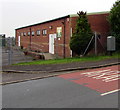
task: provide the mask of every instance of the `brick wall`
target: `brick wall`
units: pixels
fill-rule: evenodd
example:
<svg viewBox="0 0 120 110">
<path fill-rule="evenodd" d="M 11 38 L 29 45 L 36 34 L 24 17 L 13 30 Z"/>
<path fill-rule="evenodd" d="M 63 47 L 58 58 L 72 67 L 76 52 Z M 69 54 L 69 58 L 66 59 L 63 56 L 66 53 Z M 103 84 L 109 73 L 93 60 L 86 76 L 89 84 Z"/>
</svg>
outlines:
<svg viewBox="0 0 120 110">
<path fill-rule="evenodd" d="M 29 48 L 30 50 L 30 44 L 31 46 L 31 50 L 42 50 L 44 52 L 49 52 L 49 34 L 56 34 L 57 32 L 57 27 L 62 27 L 62 37 L 58 39 L 56 38 L 54 39 L 55 43 L 54 49 L 55 53 L 56 54 L 62 57 L 69 57 L 71 56 L 70 52 L 69 41 L 70 43 L 71 31 L 71 27 L 72 29 L 72 34 L 75 30 L 76 24 L 76 20 L 78 19 L 77 15 L 75 18 L 75 16 L 73 17 L 66 17 L 59 19 L 54 20 L 47 22 L 46 22 L 39 24 L 29 26 L 17 29 L 16 30 L 16 43 L 18 46 L 18 36 L 22 37 L 21 38 L 21 46 L 25 47 L 23 48 Z M 95 32 L 95 31 L 101 35 L 100 40 L 103 46 L 106 47 L 106 40 L 109 33 L 109 24 L 107 20 L 107 18 L 109 14 L 108 13 L 106 14 L 98 14 L 86 15 L 88 16 L 88 20 L 90 24 L 92 31 Z M 28 36 L 27 33 L 31 31 L 31 32 L 34 31 L 35 33 L 35 35 L 33 36 Z M 42 30 L 45 29 L 47 30 L 47 35 L 42 35 Z M 41 33 L 38 37 L 36 33 L 37 30 L 40 30 L 41 32 Z M 99 51 L 100 51 L 104 50 L 101 48 L 99 42 L 98 45 Z M 26 37 L 20 34 L 24 32 L 26 32 Z M 53 28 L 48 28 L 51 26 Z"/>
<path fill-rule="evenodd" d="M 108 37 L 109 33 L 110 29 L 109 31 L 110 28 L 109 23 L 107 19 L 108 19 L 108 15 L 110 14 L 106 13 L 108 14 L 100 14 L 92 15 L 88 15 L 88 19 L 91 26 L 91 28 L 94 32 L 95 31 L 101 35 L 100 39 L 102 44 L 103 44 L 104 48 L 106 45 L 107 35 Z"/>
<path fill-rule="evenodd" d="M 100 34 L 100 42 L 101 42 L 101 44 L 98 42 L 98 53 L 100 53 L 105 51 L 104 48 L 106 49 L 106 44 L 107 44 L 107 36 L 109 35 L 109 31 L 110 31 L 110 26 L 109 26 L 109 23 L 107 19 L 108 19 L 109 13 L 105 13 L 105 14 L 92 14 L 92 15 L 87 15 L 89 23 L 93 32 L 97 32 L 97 34 Z M 76 22 L 77 21 L 78 17 L 76 16 L 76 17 L 73 17 L 71 18 L 71 27 L 72 27 L 74 33 L 75 32 Z M 101 47 L 101 44 L 102 44 L 102 45 L 104 48 Z"/>
<path fill-rule="evenodd" d="M 41 49 L 44 52 L 49 52 L 49 34 L 56 34 L 57 32 L 57 27 L 62 27 L 62 37 L 58 40 L 57 38 L 53 39 L 55 40 L 55 54 L 57 54 L 62 57 L 64 57 L 64 53 L 66 54 L 65 57 L 69 57 L 69 51 L 70 51 L 69 47 L 68 43 L 69 45 L 69 32 L 70 34 L 69 27 L 69 17 L 68 19 L 66 18 L 62 18 L 64 19 L 54 20 L 56 21 L 47 22 L 42 24 L 31 26 L 26 27 L 18 29 L 16 29 L 16 43 L 18 46 L 18 36 L 22 37 L 21 38 L 21 46 L 23 46 L 25 48 L 29 48 L 31 44 L 31 50 L 37 50 Z M 34 31 L 35 33 L 35 34 L 33 37 L 32 35 L 30 36 L 26 35 L 26 36 L 21 35 L 21 33 L 25 32 L 26 34 L 31 31 L 31 32 Z M 47 35 L 42 35 L 42 31 L 44 29 L 48 30 L 47 31 Z M 39 30 L 41 31 L 41 32 L 40 36 L 37 36 L 36 31 Z M 48 28 L 51 26 L 53 28 Z M 64 27 L 65 29 L 65 34 L 64 32 Z M 30 39 L 31 37 L 31 41 Z M 65 38 L 64 36 L 65 35 Z"/>
</svg>

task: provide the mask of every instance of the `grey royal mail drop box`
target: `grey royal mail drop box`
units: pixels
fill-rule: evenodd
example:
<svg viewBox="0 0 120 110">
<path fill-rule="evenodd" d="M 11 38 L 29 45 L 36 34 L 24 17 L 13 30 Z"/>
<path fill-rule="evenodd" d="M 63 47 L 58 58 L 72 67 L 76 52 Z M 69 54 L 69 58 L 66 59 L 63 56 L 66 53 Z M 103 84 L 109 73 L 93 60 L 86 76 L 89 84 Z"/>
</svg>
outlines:
<svg viewBox="0 0 120 110">
<path fill-rule="evenodd" d="M 116 38 L 112 36 L 108 36 L 107 39 L 107 51 L 115 51 L 116 46 L 114 45 L 116 45 L 115 41 L 116 43 L 115 39 Z"/>
</svg>

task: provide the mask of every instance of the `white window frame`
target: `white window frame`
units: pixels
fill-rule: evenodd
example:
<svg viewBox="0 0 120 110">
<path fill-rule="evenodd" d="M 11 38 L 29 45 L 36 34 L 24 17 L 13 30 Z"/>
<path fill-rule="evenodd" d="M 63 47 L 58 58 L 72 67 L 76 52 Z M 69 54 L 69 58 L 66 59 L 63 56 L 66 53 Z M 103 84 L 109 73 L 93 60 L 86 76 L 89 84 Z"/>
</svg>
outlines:
<svg viewBox="0 0 120 110">
<path fill-rule="evenodd" d="M 45 29 L 43 29 L 42 32 L 43 35 L 47 35 L 47 30 Z"/>
<path fill-rule="evenodd" d="M 35 32 L 33 31 L 31 33 L 33 37 L 35 34 Z"/>
<path fill-rule="evenodd" d="M 25 33 L 24 31 L 23 36 L 26 36 L 26 32 Z"/>
<path fill-rule="evenodd" d="M 28 32 L 27 35 L 30 36 L 30 32 Z"/>
<path fill-rule="evenodd" d="M 38 30 L 36 32 L 37 36 L 40 36 L 41 32 L 42 31 Z"/>
</svg>

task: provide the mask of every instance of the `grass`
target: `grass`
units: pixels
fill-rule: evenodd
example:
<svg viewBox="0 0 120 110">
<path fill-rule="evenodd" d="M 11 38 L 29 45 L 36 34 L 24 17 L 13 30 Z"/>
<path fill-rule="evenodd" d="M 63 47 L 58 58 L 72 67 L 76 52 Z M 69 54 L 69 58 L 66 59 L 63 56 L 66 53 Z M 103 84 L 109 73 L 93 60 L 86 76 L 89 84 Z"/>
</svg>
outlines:
<svg viewBox="0 0 120 110">
<path fill-rule="evenodd" d="M 77 58 L 71 58 L 61 59 L 47 60 L 39 60 L 30 62 L 26 62 L 15 64 L 13 65 L 39 65 L 54 64 L 62 64 L 76 62 L 86 62 L 95 61 L 99 61 L 111 58 L 120 58 L 120 52 L 119 54 L 117 53 L 116 53 L 111 56 L 104 56 L 106 55 L 102 56 L 92 56 Z"/>
</svg>

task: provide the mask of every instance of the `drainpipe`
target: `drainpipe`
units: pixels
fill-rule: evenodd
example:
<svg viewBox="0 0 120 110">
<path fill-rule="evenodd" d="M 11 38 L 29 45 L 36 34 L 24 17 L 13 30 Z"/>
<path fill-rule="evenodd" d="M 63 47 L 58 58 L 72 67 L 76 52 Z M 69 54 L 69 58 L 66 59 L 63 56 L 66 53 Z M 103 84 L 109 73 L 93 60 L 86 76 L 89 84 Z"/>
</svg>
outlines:
<svg viewBox="0 0 120 110">
<path fill-rule="evenodd" d="M 65 47 L 66 41 L 65 37 L 66 39 L 65 35 L 65 31 L 66 25 L 65 24 L 65 20 L 64 18 L 64 22 L 62 22 L 64 26 L 64 35 L 63 48 L 63 58 L 67 57 L 66 56 L 65 53 L 66 55 Z"/>
<path fill-rule="evenodd" d="M 97 33 L 95 31 L 95 55 L 97 55 Z"/>
<path fill-rule="evenodd" d="M 30 30 L 30 45 L 29 49 L 31 50 L 31 27 Z"/>
</svg>

